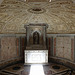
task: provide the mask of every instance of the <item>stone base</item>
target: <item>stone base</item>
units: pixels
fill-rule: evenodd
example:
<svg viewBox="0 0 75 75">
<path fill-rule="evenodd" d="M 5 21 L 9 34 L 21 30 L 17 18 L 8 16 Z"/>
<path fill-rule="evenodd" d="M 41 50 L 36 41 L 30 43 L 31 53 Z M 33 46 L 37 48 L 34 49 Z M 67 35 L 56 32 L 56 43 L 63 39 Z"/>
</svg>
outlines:
<svg viewBox="0 0 75 75">
<path fill-rule="evenodd" d="M 27 50 L 46 50 L 46 46 L 42 45 L 29 45 L 31 46 L 27 46 L 26 49 Z"/>
</svg>

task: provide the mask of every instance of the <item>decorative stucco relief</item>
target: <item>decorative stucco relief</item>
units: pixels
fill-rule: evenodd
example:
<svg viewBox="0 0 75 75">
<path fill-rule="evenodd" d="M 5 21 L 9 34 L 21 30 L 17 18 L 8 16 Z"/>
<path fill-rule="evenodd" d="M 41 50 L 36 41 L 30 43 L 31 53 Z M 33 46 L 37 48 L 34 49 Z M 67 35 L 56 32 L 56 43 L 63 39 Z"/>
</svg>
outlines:
<svg viewBox="0 0 75 75">
<path fill-rule="evenodd" d="M 57 1 L 47 2 L 26 2 L 18 0 L 4 0 L 2 4 L 0 6 L 0 33 L 26 33 L 26 31 L 24 27 L 25 24 L 32 23 L 47 23 L 49 26 L 47 30 L 47 33 L 75 33 L 75 7 L 74 3 L 70 0 L 61 1 L 63 0 L 58 1 L 56 0 Z M 34 10 L 34 6 L 36 8 L 40 8 L 38 9 Z"/>
</svg>

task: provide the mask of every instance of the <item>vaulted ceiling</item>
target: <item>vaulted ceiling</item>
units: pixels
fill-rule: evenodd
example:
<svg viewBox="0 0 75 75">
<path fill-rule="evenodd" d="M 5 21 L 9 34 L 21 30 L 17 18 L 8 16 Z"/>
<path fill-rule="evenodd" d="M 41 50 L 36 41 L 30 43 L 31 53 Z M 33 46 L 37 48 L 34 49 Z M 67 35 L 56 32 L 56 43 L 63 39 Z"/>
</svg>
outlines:
<svg viewBox="0 0 75 75">
<path fill-rule="evenodd" d="M 51 0 L 51 2 L 48 2 L 48 0 L 25 0 L 27 1 L 23 0 L 5 0 L 1 3 L 0 8 L 0 33 L 26 33 L 26 31 L 24 27 L 24 25 L 26 25 L 32 23 L 36 24 L 41 23 L 46 23 L 48 24 L 47 33 L 75 33 L 75 3 L 74 3 L 75 1 L 73 0 Z"/>
</svg>

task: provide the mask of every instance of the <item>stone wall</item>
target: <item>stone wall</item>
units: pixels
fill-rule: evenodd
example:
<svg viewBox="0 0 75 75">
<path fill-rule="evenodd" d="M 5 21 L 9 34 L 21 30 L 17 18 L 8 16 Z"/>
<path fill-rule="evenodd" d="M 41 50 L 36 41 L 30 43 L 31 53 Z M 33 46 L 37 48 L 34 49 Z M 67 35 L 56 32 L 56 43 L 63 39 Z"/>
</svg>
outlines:
<svg viewBox="0 0 75 75">
<path fill-rule="evenodd" d="M 24 52 L 26 45 L 26 40 L 25 35 L 21 35 L 11 34 L 13 35 L 9 34 L 3 34 L 5 35 L 1 34 L 0 35 L 0 66 L 2 66 L 3 64 L 3 66 L 8 64 L 9 63 L 10 63 L 22 60 L 24 56 Z M 6 63 L 6 64 L 5 65 L 5 63 Z"/>
<path fill-rule="evenodd" d="M 58 62 L 60 61 L 58 60 L 62 60 L 60 62 L 66 63 L 67 62 L 75 63 L 75 34 L 47 34 L 47 41 L 46 45 L 47 43 L 47 48 L 49 51 L 49 61 L 53 60 L 52 59 L 56 61 L 58 59 L 57 63 Z M 24 56 L 24 51 L 26 47 L 26 35 L 24 34 L 0 34 L 0 67 L 8 64 L 12 62 L 23 60 L 25 59 L 23 58 Z"/>
<path fill-rule="evenodd" d="M 74 40 L 75 40 L 74 36 L 75 36 L 74 34 L 47 34 L 48 40 L 48 44 L 49 56 L 49 60 L 50 58 L 50 57 L 54 57 L 65 60 L 72 62 L 75 62 L 75 52 L 74 54 L 75 50 L 74 45 L 75 45 Z"/>
<path fill-rule="evenodd" d="M 56 40 L 54 40 L 54 43 L 56 43 L 56 47 L 54 46 L 56 49 L 57 50 L 54 49 L 55 54 L 53 55 L 61 58 L 65 58 L 69 60 L 74 61 L 74 53 L 73 55 L 74 47 L 73 49 L 74 45 L 73 47 L 74 43 L 73 45 L 74 40 L 73 42 L 74 38 L 73 39 L 70 37 L 56 37 Z"/>
<path fill-rule="evenodd" d="M 75 34 L 47 34 L 47 48 L 49 51 L 49 57 L 48 55 L 49 59 L 49 62 L 59 63 L 60 64 L 70 67 L 70 68 L 75 69 Z"/>
</svg>

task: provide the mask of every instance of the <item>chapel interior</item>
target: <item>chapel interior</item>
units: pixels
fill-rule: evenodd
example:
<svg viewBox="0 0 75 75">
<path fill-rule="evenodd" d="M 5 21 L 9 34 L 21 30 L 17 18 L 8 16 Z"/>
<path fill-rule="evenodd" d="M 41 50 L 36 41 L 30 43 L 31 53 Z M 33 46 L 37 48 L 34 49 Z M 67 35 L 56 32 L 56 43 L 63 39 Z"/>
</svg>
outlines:
<svg viewBox="0 0 75 75">
<path fill-rule="evenodd" d="M 0 75 L 75 75 L 75 0 L 0 0 Z"/>
</svg>

